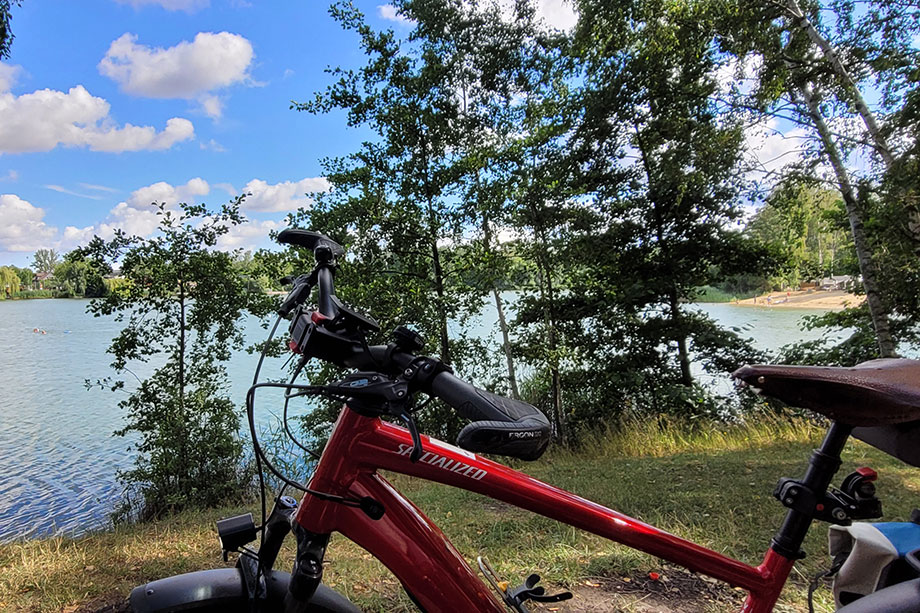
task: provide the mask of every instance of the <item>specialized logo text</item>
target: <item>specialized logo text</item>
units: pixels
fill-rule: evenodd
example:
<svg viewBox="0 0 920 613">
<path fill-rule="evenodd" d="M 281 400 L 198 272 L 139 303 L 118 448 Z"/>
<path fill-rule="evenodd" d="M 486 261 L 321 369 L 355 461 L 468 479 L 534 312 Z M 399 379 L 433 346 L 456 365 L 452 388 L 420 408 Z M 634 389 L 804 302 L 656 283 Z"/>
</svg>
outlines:
<svg viewBox="0 0 920 613">
<path fill-rule="evenodd" d="M 483 470 L 462 462 L 453 460 L 435 453 L 429 452 L 425 452 L 418 461 L 445 470 L 463 475 L 475 480 L 481 480 L 488 472 Z M 413 451 L 413 446 L 404 444 L 400 444 L 398 450 L 398 455 L 403 456 L 407 456 Z"/>
</svg>

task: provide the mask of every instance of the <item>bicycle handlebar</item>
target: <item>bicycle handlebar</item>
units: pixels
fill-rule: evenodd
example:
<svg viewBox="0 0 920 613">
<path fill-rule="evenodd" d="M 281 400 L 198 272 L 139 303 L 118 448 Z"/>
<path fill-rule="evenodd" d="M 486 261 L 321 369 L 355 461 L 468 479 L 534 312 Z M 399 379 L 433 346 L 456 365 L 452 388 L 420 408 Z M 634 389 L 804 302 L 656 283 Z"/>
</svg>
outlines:
<svg viewBox="0 0 920 613">
<path fill-rule="evenodd" d="M 311 249 L 316 259 L 316 266 L 309 276 L 301 275 L 279 311 L 284 316 L 306 300 L 312 287 L 317 287 L 319 320 L 299 329 L 305 332 L 325 325 L 323 321 L 334 321 L 340 315 L 351 322 L 348 332 L 333 324 L 339 333 L 328 330 L 312 355 L 360 370 L 380 370 L 389 375 L 399 377 L 401 373 L 410 372 L 414 364 L 430 372 L 419 379 L 421 390 L 445 402 L 463 417 L 473 421 L 460 432 L 457 442 L 460 447 L 473 451 L 502 454 L 528 460 L 538 458 L 546 450 L 551 432 L 549 421 L 537 408 L 523 401 L 510 399 L 482 390 L 455 376 L 440 363 L 429 358 L 420 358 L 405 350 L 417 348 L 403 343 L 369 347 L 364 340 L 364 331 L 376 328 L 376 322 L 352 312 L 336 299 L 334 287 L 335 258 L 344 254 L 344 249 L 323 234 L 299 229 L 287 229 L 278 234 L 278 241 Z M 306 337 L 298 337 L 298 343 Z"/>
</svg>

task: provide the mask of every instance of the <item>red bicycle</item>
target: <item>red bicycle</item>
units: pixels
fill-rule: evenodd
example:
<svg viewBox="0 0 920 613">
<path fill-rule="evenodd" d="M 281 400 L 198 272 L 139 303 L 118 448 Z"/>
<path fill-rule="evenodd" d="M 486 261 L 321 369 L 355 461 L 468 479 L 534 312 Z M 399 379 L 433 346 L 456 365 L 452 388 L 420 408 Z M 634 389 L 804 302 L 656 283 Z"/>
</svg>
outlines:
<svg viewBox="0 0 920 613">
<path fill-rule="evenodd" d="M 533 460 L 545 452 L 551 432 L 547 418 L 533 406 L 483 391 L 456 377 L 437 359 L 415 355 L 423 346 L 416 334 L 400 327 L 389 345 L 371 346 L 364 339 L 379 328 L 375 321 L 348 308 L 334 294 L 334 273 L 343 248 L 322 234 L 292 228 L 281 233 L 278 240 L 312 250 L 317 263 L 312 272 L 292 280 L 293 288 L 279 310 L 282 316 L 291 316 L 289 347 L 302 359 L 290 383 L 257 383 L 261 362 L 247 400 L 256 457 L 289 485 L 306 492 L 299 504 L 292 498 L 280 495 L 267 519 L 263 487 L 263 522 L 257 528 L 250 514 L 218 522 L 223 551 L 240 551 L 237 568 L 206 571 L 156 581 L 134 589 L 129 600 L 135 611 L 207 610 L 270 611 L 357 611 L 349 601 L 321 584 L 323 559 L 330 535 L 337 531 L 370 552 L 392 571 L 422 611 L 527 612 L 527 601 L 559 601 L 571 594 L 546 595 L 533 575 L 519 588 L 503 588 L 486 561 L 480 560 L 484 583 L 437 527 L 378 472 L 382 469 L 469 490 L 577 527 L 748 591 L 742 613 L 772 612 L 813 520 L 841 523 L 880 516 L 880 504 L 866 484 L 875 478 L 871 471 L 854 472 L 840 488 L 830 488 L 845 443 L 856 427 L 867 430 L 920 420 L 920 362 L 909 360 L 876 360 L 854 368 L 745 366 L 734 377 L 792 405 L 809 408 L 834 420 L 801 479 L 781 479 L 774 495 L 789 509 L 759 566 L 750 566 L 474 454 L 480 452 Z M 346 400 L 308 485 L 298 484 L 277 472 L 259 446 L 252 413 L 256 392 L 268 387 L 284 388 L 287 400 L 312 393 Z M 472 422 L 461 431 L 456 447 L 418 433 L 413 417 L 414 398 L 418 391 L 440 399 Z M 910 591 L 883 589 L 840 610 L 849 613 L 864 611 L 920 611 L 920 583 L 917 579 Z M 301 385 L 293 382 L 307 360 L 316 358 L 356 370 L 342 380 L 329 385 Z M 298 545 L 292 573 L 272 570 L 283 539 L 292 529 Z M 897 455 L 889 436 L 874 444 Z M 315 287 L 318 291 L 315 311 L 305 306 Z M 247 548 L 260 532 L 259 552 Z"/>
</svg>

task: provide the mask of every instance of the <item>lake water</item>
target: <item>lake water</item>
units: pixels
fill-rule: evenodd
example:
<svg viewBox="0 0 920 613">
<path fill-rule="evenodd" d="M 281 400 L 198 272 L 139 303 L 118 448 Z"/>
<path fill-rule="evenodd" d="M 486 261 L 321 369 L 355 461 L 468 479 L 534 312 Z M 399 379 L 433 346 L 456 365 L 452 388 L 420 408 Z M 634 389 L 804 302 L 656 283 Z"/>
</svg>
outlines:
<svg viewBox="0 0 920 613">
<path fill-rule="evenodd" d="M 112 375 L 106 348 L 121 326 L 111 318 L 95 318 L 85 313 L 87 300 L 31 300 L 27 301 L 0 301 L 0 337 L 4 340 L 0 361 L 5 389 L 0 394 L 0 542 L 23 537 L 79 533 L 106 525 L 112 508 L 122 494 L 116 482 L 116 471 L 130 468 L 133 456 L 129 440 L 110 435 L 123 425 L 123 417 L 117 406 L 120 394 L 98 389 L 86 390 L 83 382 Z M 706 304 L 699 307 L 724 325 L 738 329 L 764 349 L 775 350 L 784 344 L 818 336 L 798 330 L 800 317 L 815 311 L 748 308 L 722 304 Z M 257 358 L 241 351 L 229 362 L 233 396 L 242 405 Z M 494 308 L 489 301 L 482 316 L 468 325 L 471 333 L 484 338 L 499 335 Z M 266 332 L 254 321 L 247 322 L 247 341 L 263 340 Z M 265 372 L 278 372 L 282 359 L 268 362 Z M 141 378 L 150 371 L 149 365 L 136 372 Z M 46 334 L 34 333 L 34 328 L 44 329 Z"/>
</svg>

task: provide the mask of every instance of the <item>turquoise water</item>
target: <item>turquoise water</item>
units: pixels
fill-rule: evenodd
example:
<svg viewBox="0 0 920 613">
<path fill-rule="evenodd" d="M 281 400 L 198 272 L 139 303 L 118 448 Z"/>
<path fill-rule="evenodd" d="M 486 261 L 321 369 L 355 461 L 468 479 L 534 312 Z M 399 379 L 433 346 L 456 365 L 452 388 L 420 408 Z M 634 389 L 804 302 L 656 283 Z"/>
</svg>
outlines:
<svg viewBox="0 0 920 613">
<path fill-rule="evenodd" d="M 121 395 L 100 389 L 86 390 L 83 382 L 110 376 L 108 345 L 121 326 L 110 318 L 95 318 L 85 313 L 87 301 L 77 300 L 0 301 L 0 338 L 5 340 L 0 362 L 4 383 L 0 401 L 0 541 L 22 537 L 55 534 L 75 534 L 106 525 L 110 511 L 121 494 L 116 482 L 116 472 L 130 467 L 133 455 L 128 440 L 110 435 L 124 424 L 117 404 Z M 796 326 L 802 315 L 815 311 L 745 308 L 722 304 L 706 304 L 699 307 L 726 326 L 737 328 L 764 349 L 774 350 L 787 343 L 815 337 L 815 333 L 801 333 Z M 241 406 L 258 358 L 242 351 L 234 355 L 227 367 L 232 381 L 231 392 Z M 499 338 L 494 307 L 487 300 L 482 316 L 466 324 L 467 333 L 483 338 Z M 246 323 L 247 341 L 262 340 L 267 334 L 254 319 Z M 269 360 L 265 367 L 265 374 L 278 373 L 283 359 Z M 139 365 L 135 372 L 141 377 L 150 372 L 151 366 Z M 34 333 L 34 328 L 44 329 L 46 334 Z"/>
</svg>

